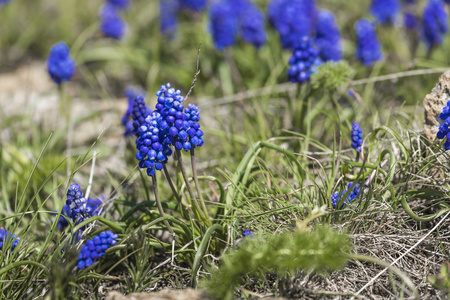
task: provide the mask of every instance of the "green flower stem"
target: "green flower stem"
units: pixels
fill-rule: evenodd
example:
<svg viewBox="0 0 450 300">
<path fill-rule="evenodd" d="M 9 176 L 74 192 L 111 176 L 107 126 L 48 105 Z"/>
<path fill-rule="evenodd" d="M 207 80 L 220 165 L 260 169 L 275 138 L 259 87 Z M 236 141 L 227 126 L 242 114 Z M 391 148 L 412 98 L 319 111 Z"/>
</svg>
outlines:
<svg viewBox="0 0 450 300">
<path fill-rule="evenodd" d="M 201 193 L 199 184 L 198 179 L 196 165 L 195 156 L 195 152 L 194 148 L 191 148 L 190 152 L 191 156 L 191 165 L 193 174 L 194 182 L 197 191 L 198 197 L 199 201 L 200 199 L 201 208 L 203 209 L 203 213 L 207 216 L 209 215 Z"/>
<path fill-rule="evenodd" d="M 187 219 L 188 219 L 188 217 L 187 208 L 182 204 L 181 197 L 180 197 L 168 171 L 166 166 L 164 163 L 163 168 L 165 176 L 174 195 L 178 203 L 178 207 L 182 216 Z"/>
<path fill-rule="evenodd" d="M 194 193 L 189 183 L 189 178 L 184 167 L 182 158 L 180 150 L 176 149 L 176 154 L 179 166 L 186 185 L 187 189 L 192 201 L 193 205 L 193 211 L 197 218 L 201 221 L 205 222 L 207 226 L 211 225 L 211 222 L 208 215 L 204 215 L 204 214 L 197 200 L 194 196 Z"/>
<path fill-rule="evenodd" d="M 155 199 L 157 204 L 157 207 L 161 216 L 162 217 L 166 216 L 165 215 L 160 199 L 158 190 L 157 183 L 156 174 L 152 175 L 152 177 L 151 175 L 154 188 Z M 168 221 L 164 219 L 164 223 L 171 234 L 175 239 L 175 234 Z"/>
<path fill-rule="evenodd" d="M 196 287 L 197 285 L 197 274 L 200 267 L 200 264 L 202 259 L 204 255 L 211 236 L 214 232 L 215 231 L 220 230 L 222 233 L 224 229 L 222 225 L 217 224 L 215 224 L 208 228 L 208 229 L 205 233 L 205 234 L 198 248 L 197 252 L 195 256 L 194 261 L 192 268 L 191 279 L 191 287 Z"/>
</svg>

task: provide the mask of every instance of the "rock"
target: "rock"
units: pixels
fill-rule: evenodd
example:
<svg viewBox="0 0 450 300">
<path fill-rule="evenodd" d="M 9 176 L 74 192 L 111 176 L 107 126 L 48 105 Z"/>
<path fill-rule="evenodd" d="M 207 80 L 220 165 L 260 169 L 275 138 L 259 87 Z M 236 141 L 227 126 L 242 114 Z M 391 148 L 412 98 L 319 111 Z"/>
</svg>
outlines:
<svg viewBox="0 0 450 300">
<path fill-rule="evenodd" d="M 432 142 L 435 140 L 437 132 L 439 131 L 439 127 L 442 122 L 439 117 L 439 115 L 442 111 L 442 109 L 450 99 L 450 71 L 446 71 L 439 79 L 439 81 L 430 93 L 425 96 L 423 103 L 425 110 L 424 133 L 427 139 Z"/>
<path fill-rule="evenodd" d="M 124 296 L 120 292 L 114 291 L 107 294 L 106 300 L 206 300 L 210 299 L 206 297 L 203 292 L 189 288 L 181 290 L 177 290 L 165 289 L 158 292 L 152 293 L 134 293 Z"/>
</svg>

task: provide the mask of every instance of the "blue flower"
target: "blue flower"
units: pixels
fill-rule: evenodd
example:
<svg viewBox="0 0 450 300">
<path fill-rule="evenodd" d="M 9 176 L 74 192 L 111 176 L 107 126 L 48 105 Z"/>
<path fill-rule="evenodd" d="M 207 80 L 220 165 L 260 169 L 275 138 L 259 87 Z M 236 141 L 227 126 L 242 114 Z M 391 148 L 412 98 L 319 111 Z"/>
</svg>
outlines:
<svg viewBox="0 0 450 300">
<path fill-rule="evenodd" d="M 144 100 L 143 96 L 139 96 L 134 99 L 133 106 L 132 115 L 131 113 L 133 120 L 133 131 L 132 131 L 135 136 L 139 136 L 139 128 L 145 123 L 145 119 L 151 114 L 151 109 L 146 106 Z"/>
<path fill-rule="evenodd" d="M 360 186 L 360 183 L 356 183 L 355 187 L 354 188 L 343 202 L 340 208 L 342 209 L 343 208 L 345 204 L 349 204 L 350 203 L 358 197 L 362 195 L 362 190 Z M 341 192 L 335 193 L 331 196 L 331 202 L 333 207 L 335 208 L 337 204 L 341 199 L 352 187 L 352 183 L 348 183 L 347 190 Z"/>
<path fill-rule="evenodd" d="M 181 3 L 185 6 L 190 9 L 198 12 L 203 10 L 206 8 L 207 0 L 180 0 Z"/>
<path fill-rule="evenodd" d="M 255 237 L 255 236 L 250 230 L 246 229 L 244 231 L 243 229 L 242 235 L 245 237 Z"/>
<path fill-rule="evenodd" d="M 355 55 L 363 64 L 367 66 L 371 65 L 375 62 L 381 60 L 383 56 L 380 43 L 378 40 L 375 30 L 375 23 L 371 22 L 366 19 L 361 19 L 355 23 L 355 29 L 357 37 L 357 50 Z"/>
<path fill-rule="evenodd" d="M 297 82 L 302 83 L 310 79 L 311 74 L 317 72 L 317 67 L 321 65 L 323 62 L 319 55 L 319 50 L 315 46 L 310 38 L 306 37 L 303 37 L 297 47 L 294 49 L 293 54 L 290 58 L 288 62 L 290 66 L 287 72 L 288 77 L 291 82 Z"/>
<path fill-rule="evenodd" d="M 2 250 L 5 243 L 6 243 L 10 244 L 12 240 L 11 251 L 12 253 L 13 251 L 18 244 L 20 240 L 20 238 L 16 238 L 16 235 L 9 231 L 4 230 L 6 229 L 1 228 L 0 231 L 0 250 Z"/>
<path fill-rule="evenodd" d="M 108 37 L 119 40 L 122 38 L 125 32 L 125 28 L 126 26 L 120 15 L 118 8 L 114 6 L 107 3 L 101 9 L 100 15 L 101 21 L 100 28 L 103 34 Z"/>
<path fill-rule="evenodd" d="M 160 0 L 160 30 L 163 34 L 168 36 L 173 37 L 177 29 L 178 24 L 177 15 L 180 9 L 180 4 L 178 0 Z"/>
<path fill-rule="evenodd" d="M 122 117 L 122 123 L 125 128 L 124 136 L 129 136 L 133 135 L 133 129 L 134 131 L 132 113 L 133 113 L 134 101 L 136 97 L 141 96 L 145 96 L 145 91 L 131 87 L 128 87 L 125 91 L 125 95 L 127 96 L 128 100 L 128 107 L 126 111 Z"/>
<path fill-rule="evenodd" d="M 58 221 L 58 227 L 61 231 L 69 225 L 69 224 L 67 219 L 72 220 L 75 224 L 79 224 L 93 216 L 99 215 L 103 212 L 100 208 L 103 202 L 101 199 L 96 199 L 90 198 L 86 200 L 80 187 L 78 184 L 71 184 L 68 189 L 66 201 L 66 205 L 63 206 L 62 210 L 61 215 Z M 80 234 L 84 229 L 82 227 Z"/>
<path fill-rule="evenodd" d="M 416 30 L 418 25 L 417 17 L 412 13 L 407 11 L 405 11 L 403 17 L 404 15 L 404 25 L 406 29 L 411 30 Z"/>
<path fill-rule="evenodd" d="M 439 116 L 440 119 L 444 121 L 441 125 L 440 124 L 439 130 L 437 133 L 437 138 L 440 139 L 444 139 L 446 136 L 447 138 L 444 144 L 444 149 L 446 150 L 450 150 L 450 127 L 449 129 L 450 123 L 450 101 L 448 101 L 446 106 L 443 108 L 442 112 Z"/>
<path fill-rule="evenodd" d="M 254 3 L 248 0 L 234 0 L 235 5 L 234 6 L 239 16 L 239 28 L 240 35 L 244 41 L 248 42 L 259 48 L 264 45 L 267 39 L 267 35 L 265 29 L 265 20 L 264 15 Z"/>
<path fill-rule="evenodd" d="M 358 123 L 354 121 L 352 124 L 351 139 L 352 140 L 351 145 L 356 151 L 356 152 L 360 153 L 362 149 L 361 149 L 363 142 L 363 132 L 361 127 Z"/>
<path fill-rule="evenodd" d="M 128 8 L 130 4 L 130 0 L 107 0 L 107 3 L 114 6 L 119 9 L 126 9 Z"/>
<path fill-rule="evenodd" d="M 2 6 L 10 2 L 10 0 L 0 0 L 0 6 Z"/>
<path fill-rule="evenodd" d="M 383 24 L 388 23 L 393 24 L 396 16 L 399 12 L 401 8 L 401 4 L 399 0 L 372 0 L 372 3 L 370 7 L 370 13 L 376 18 L 379 23 Z"/>
<path fill-rule="evenodd" d="M 74 60 L 70 56 L 70 51 L 68 46 L 64 42 L 60 42 L 52 46 L 47 62 L 48 71 L 53 81 L 59 85 L 63 82 L 71 79 L 75 72 L 75 64 Z"/>
<path fill-rule="evenodd" d="M 239 21 L 238 14 L 236 10 L 233 5 L 232 1 L 220 0 L 222 1 L 217 1 L 212 4 L 209 11 L 209 24 L 208 26 L 213 38 L 215 46 L 217 50 L 222 50 L 227 47 L 235 45 L 239 32 Z"/>
<path fill-rule="evenodd" d="M 278 32 L 280 36 L 282 47 L 292 49 L 297 45 L 300 39 L 304 36 L 310 36 L 313 30 L 315 17 L 316 13 L 315 0 L 272 0 L 269 4 L 267 10 L 269 20 L 272 25 Z"/>
<path fill-rule="evenodd" d="M 106 254 L 105 251 L 112 246 L 116 245 L 118 237 L 118 235 L 113 233 L 112 231 L 108 230 L 109 231 L 104 231 L 99 234 L 95 236 L 91 239 L 86 241 L 82 248 L 77 261 L 77 267 L 80 269 L 86 268 L 92 266 L 93 263 L 97 262 L 100 258 Z"/>
<path fill-rule="evenodd" d="M 338 61 L 342 59 L 342 48 L 341 37 L 340 33 L 339 28 L 336 23 L 334 15 L 328 10 L 322 9 L 318 13 L 316 28 L 316 37 L 315 42 L 320 51 L 320 55 L 323 60 L 326 61 L 330 60 L 334 61 Z"/>
<path fill-rule="evenodd" d="M 429 48 L 435 45 L 439 45 L 443 43 L 443 38 L 444 34 L 448 31 L 448 16 L 445 9 L 445 3 L 441 0 L 428 0 L 428 1 L 425 7 L 422 19 L 422 36 Z"/>
</svg>

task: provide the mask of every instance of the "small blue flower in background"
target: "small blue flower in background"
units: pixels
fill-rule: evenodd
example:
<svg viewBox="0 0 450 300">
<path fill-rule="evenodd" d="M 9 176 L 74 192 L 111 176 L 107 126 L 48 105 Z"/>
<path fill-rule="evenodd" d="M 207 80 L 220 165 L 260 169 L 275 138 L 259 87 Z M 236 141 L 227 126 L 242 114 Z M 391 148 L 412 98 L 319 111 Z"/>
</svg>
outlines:
<svg viewBox="0 0 450 300">
<path fill-rule="evenodd" d="M 168 36 L 173 37 L 176 32 L 178 24 L 177 14 L 180 10 L 180 4 L 178 0 L 160 0 L 160 30 L 163 34 Z"/>
<path fill-rule="evenodd" d="M 235 45 L 239 32 L 239 22 L 237 10 L 235 8 L 232 1 L 221 0 L 212 3 L 209 12 L 209 30 L 213 38 L 215 46 L 217 50 L 222 50 L 227 47 Z"/>
<path fill-rule="evenodd" d="M 352 142 L 350 146 L 356 150 L 356 152 L 360 153 L 362 149 L 361 149 L 363 142 L 363 132 L 361 127 L 358 123 L 354 121 L 352 124 L 351 137 Z"/>
<path fill-rule="evenodd" d="M 319 49 L 321 58 L 325 61 L 338 61 L 342 59 L 342 48 L 341 37 L 340 33 L 339 28 L 336 23 L 334 15 L 329 11 L 324 9 L 320 9 L 317 16 L 316 32 L 316 36 L 315 43 Z"/>
<path fill-rule="evenodd" d="M 190 9 L 198 12 L 204 10 L 206 7 L 208 0 L 180 0 L 181 4 L 186 7 Z"/>
<path fill-rule="evenodd" d="M 118 235 L 113 233 L 112 231 L 108 230 L 109 231 L 104 231 L 99 234 L 95 236 L 91 239 L 86 241 L 82 248 L 78 258 L 77 267 L 81 269 L 89 267 L 107 253 L 104 252 L 112 246 L 116 245 L 118 237 Z"/>
<path fill-rule="evenodd" d="M 372 0 L 372 3 L 370 7 L 370 13 L 376 18 L 379 23 L 383 24 L 388 23 L 393 24 L 395 19 L 401 8 L 401 4 L 399 0 Z"/>
<path fill-rule="evenodd" d="M 20 240 L 20 238 L 16 238 L 16 235 L 9 231 L 4 230 L 6 229 L 1 228 L 0 231 L 0 250 L 2 250 L 5 243 L 10 243 L 12 239 L 13 240 L 11 248 L 11 252 L 13 252 L 13 251 L 18 244 Z"/>
<path fill-rule="evenodd" d="M 128 107 L 126 111 L 122 117 L 122 123 L 125 128 L 124 136 L 129 136 L 133 135 L 133 129 L 134 131 L 132 112 L 133 114 L 134 101 L 136 97 L 141 96 L 141 97 L 145 96 L 145 91 L 136 88 L 130 87 L 128 87 L 125 91 L 125 96 L 127 97 L 128 101 Z"/>
<path fill-rule="evenodd" d="M 128 8 L 130 4 L 130 0 L 107 0 L 107 3 L 114 6 L 119 9 L 126 9 Z"/>
<path fill-rule="evenodd" d="M 291 82 L 295 82 L 302 83 L 309 80 L 311 75 L 312 74 L 317 72 L 317 67 L 321 65 L 323 62 L 319 55 L 319 50 L 315 46 L 312 41 L 309 37 L 303 37 L 297 47 L 294 49 L 293 54 L 290 58 L 288 64 L 289 62 L 290 67 L 287 72 L 288 77 Z"/>
<path fill-rule="evenodd" d="M 362 195 L 362 190 L 360 186 L 360 183 L 356 183 L 355 187 L 354 188 L 347 197 L 342 204 L 340 208 L 342 209 L 343 208 L 345 204 L 349 204 L 350 203 L 359 196 Z M 347 190 L 341 192 L 335 193 L 331 196 L 331 202 L 333 207 L 335 208 L 337 204 L 341 199 L 352 187 L 352 183 L 348 183 Z"/>
<path fill-rule="evenodd" d="M 2 6 L 10 2 L 10 0 L 0 0 L 0 6 Z"/>
<path fill-rule="evenodd" d="M 367 66 L 371 65 L 375 62 L 381 60 L 383 56 L 380 42 L 378 40 L 375 30 L 375 22 L 371 22 L 366 19 L 361 19 L 355 23 L 355 28 L 357 39 L 357 49 L 355 54 L 356 58 L 360 60 L 363 64 Z"/>
<path fill-rule="evenodd" d="M 242 235 L 245 237 L 255 237 L 255 236 L 250 230 L 246 229 L 244 231 L 243 229 Z"/>
<path fill-rule="evenodd" d="M 439 45 L 443 43 L 444 34 L 448 31 L 448 16 L 445 9 L 445 3 L 441 0 L 428 0 L 427 4 L 426 4 L 422 18 L 422 37 L 428 46 L 430 48 L 436 45 Z"/>
<path fill-rule="evenodd" d="M 440 119 L 444 121 L 441 125 L 440 124 L 439 130 L 437 133 L 437 138 L 440 139 L 444 139 L 446 136 L 447 138 L 444 144 L 444 149 L 446 150 L 450 150 L 450 127 L 449 129 L 450 123 L 450 101 L 448 101 L 446 106 L 443 108 L 442 112 L 439 116 Z"/>
<path fill-rule="evenodd" d="M 413 13 L 409 12 L 404 12 L 403 17 L 404 15 L 404 25 L 406 29 L 411 30 L 416 30 L 418 27 L 418 22 L 417 18 Z"/>
<path fill-rule="evenodd" d="M 303 36 L 310 36 L 314 28 L 314 24 L 316 13 L 315 0 L 272 0 L 269 4 L 267 10 L 269 20 L 272 25 L 278 32 L 280 36 L 282 47 L 286 49 L 293 49 L 298 43 Z"/>
<path fill-rule="evenodd" d="M 101 21 L 100 28 L 103 34 L 108 37 L 119 40 L 122 38 L 125 32 L 125 27 L 126 27 L 125 23 L 120 15 L 119 11 L 117 7 L 108 3 L 101 8 L 100 15 Z"/>
<path fill-rule="evenodd" d="M 103 212 L 100 208 L 103 202 L 101 199 L 96 199 L 90 198 L 86 200 L 81 189 L 79 185 L 75 183 L 70 185 L 67 194 L 66 203 L 67 204 L 63 206 L 60 218 L 58 221 L 58 226 L 61 231 L 69 225 L 67 218 L 68 219 L 72 220 L 75 224 L 79 224 L 84 221 L 95 215 L 99 215 Z M 81 231 L 85 230 L 83 227 Z"/>
<path fill-rule="evenodd" d="M 47 62 L 47 66 L 49 74 L 54 82 L 59 85 L 63 82 L 71 79 L 75 72 L 75 64 L 74 60 L 70 56 L 70 49 L 64 42 L 60 42 L 52 46 Z"/>
<path fill-rule="evenodd" d="M 264 45 L 267 39 L 267 35 L 265 29 L 265 20 L 264 15 L 254 3 L 249 0 L 237 0 L 241 5 L 235 5 L 235 10 L 236 8 L 239 15 L 240 33 L 243 40 L 252 44 L 256 47 L 259 48 Z"/>
</svg>

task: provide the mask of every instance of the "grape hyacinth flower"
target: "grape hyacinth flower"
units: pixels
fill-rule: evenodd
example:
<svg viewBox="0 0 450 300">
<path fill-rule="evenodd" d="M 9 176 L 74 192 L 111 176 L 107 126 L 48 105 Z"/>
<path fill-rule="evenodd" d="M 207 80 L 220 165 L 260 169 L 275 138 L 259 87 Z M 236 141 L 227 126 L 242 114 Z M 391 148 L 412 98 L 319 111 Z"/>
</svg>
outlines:
<svg viewBox="0 0 450 300">
<path fill-rule="evenodd" d="M 323 9 L 318 12 L 317 18 L 316 31 L 316 36 L 315 43 L 319 49 L 321 58 L 325 61 L 338 61 L 342 59 L 342 53 L 343 53 L 340 33 L 339 28 L 336 23 L 334 14 L 327 10 Z"/>
<path fill-rule="evenodd" d="M 444 121 L 441 125 L 440 124 L 439 130 L 437 133 L 437 138 L 443 140 L 446 136 L 447 138 L 444 144 L 444 149 L 446 150 L 450 150 L 450 127 L 449 129 L 450 123 L 450 101 L 448 101 L 446 106 L 443 108 L 442 112 L 439 116 L 440 119 Z"/>
<path fill-rule="evenodd" d="M 286 49 L 291 49 L 295 48 L 299 40 L 304 36 L 308 36 L 313 32 L 316 12 L 315 0 L 272 0 L 268 6 L 267 11 L 270 23 L 278 32 L 280 36 L 282 47 Z"/>
<path fill-rule="evenodd" d="M 406 29 L 411 30 L 416 30 L 418 26 L 418 24 L 417 17 L 411 12 L 407 12 L 409 11 L 405 12 L 404 11 L 403 17 L 404 15 L 404 25 Z"/>
<path fill-rule="evenodd" d="M 78 258 L 77 266 L 80 270 L 91 266 L 107 253 L 104 252 L 109 248 L 117 244 L 118 235 L 113 233 L 112 231 L 108 230 L 109 231 L 104 231 L 99 234 L 95 236 L 91 239 L 86 241 L 82 248 Z"/>
<path fill-rule="evenodd" d="M 79 224 L 84 221 L 95 215 L 100 215 L 102 212 L 100 208 L 103 202 L 101 199 L 96 199 L 90 198 L 86 200 L 81 189 L 79 185 L 75 183 L 70 185 L 67 194 L 66 203 L 67 204 L 63 206 L 60 218 L 58 222 L 58 227 L 61 231 L 69 225 L 68 221 L 65 217 L 71 220 L 76 224 Z"/>
<path fill-rule="evenodd" d="M 0 0 L 0 7 L 4 5 L 5 5 L 11 1 L 9 0 Z"/>
<path fill-rule="evenodd" d="M 255 237 L 255 236 L 250 230 L 246 229 L 244 231 L 243 229 L 242 235 L 245 237 Z"/>
<path fill-rule="evenodd" d="M 125 128 L 124 136 L 129 136 L 133 135 L 133 129 L 134 131 L 132 112 L 133 114 L 134 101 L 136 97 L 145 95 L 145 91 L 131 87 L 129 87 L 125 90 L 125 94 L 128 100 L 128 107 L 126 111 L 122 117 L 122 123 Z"/>
<path fill-rule="evenodd" d="M 47 62 L 47 66 L 49 74 L 53 81 L 59 85 L 65 81 L 70 81 L 75 72 L 75 64 L 74 60 L 70 56 L 70 51 L 68 46 L 64 42 L 60 42 L 52 46 Z"/>
<path fill-rule="evenodd" d="M 352 140 L 351 147 L 355 149 L 357 151 L 356 152 L 360 153 L 362 149 L 361 149 L 363 142 L 363 132 L 361 127 L 358 123 L 354 121 L 352 124 L 351 139 Z"/>
<path fill-rule="evenodd" d="M 207 0 L 180 0 L 181 4 L 189 9 L 193 10 L 194 11 L 199 12 L 205 9 L 207 4 Z"/>
<path fill-rule="evenodd" d="M 441 0 L 428 0 L 428 1 L 425 7 L 422 19 L 422 37 L 430 49 L 434 46 L 442 44 L 444 35 L 448 30 L 448 16 L 446 11 L 444 2 Z"/>
<path fill-rule="evenodd" d="M 239 32 L 239 25 L 238 12 L 233 5 L 233 1 L 220 0 L 222 1 L 217 1 L 212 4 L 209 11 L 209 24 L 208 26 L 214 41 L 215 46 L 217 50 L 222 50 L 227 47 L 235 45 Z"/>
<path fill-rule="evenodd" d="M 134 99 L 132 114 L 131 113 L 133 120 L 133 131 L 132 131 L 135 136 L 139 136 L 139 128 L 143 125 L 144 125 L 146 119 L 151 113 L 151 109 L 146 106 L 144 100 L 143 96 L 139 96 Z"/>
<path fill-rule="evenodd" d="M 180 5 L 179 0 L 160 0 L 160 29 L 161 33 L 169 37 L 173 37 L 177 29 L 178 24 L 177 15 L 180 9 Z"/>
<path fill-rule="evenodd" d="M 120 40 L 123 36 L 125 32 L 125 27 L 126 27 L 125 23 L 120 15 L 119 11 L 117 7 L 108 3 L 101 8 L 100 16 L 101 20 L 100 28 L 103 34 L 107 37 L 114 38 L 112 39 Z"/>
<path fill-rule="evenodd" d="M 294 49 L 293 54 L 290 58 L 288 64 L 289 62 L 290 67 L 287 72 L 288 77 L 291 82 L 297 82 L 302 83 L 309 80 L 311 75 L 317 71 L 317 67 L 321 65 L 323 62 L 319 55 L 319 51 L 314 45 L 311 39 L 307 37 L 303 37 L 297 47 Z"/>
<path fill-rule="evenodd" d="M 360 183 L 356 183 L 355 187 L 354 188 L 347 197 L 342 204 L 340 208 L 342 209 L 343 208 L 345 204 L 349 204 L 359 196 L 362 194 L 362 190 L 360 186 Z M 341 199 L 352 187 L 352 183 L 348 183 L 347 190 L 340 192 L 334 193 L 331 197 L 331 202 L 333 207 L 336 208 L 336 206 Z"/>
<path fill-rule="evenodd" d="M 378 40 L 375 30 L 375 23 L 371 22 L 366 19 L 361 19 L 355 23 L 355 29 L 357 37 L 357 50 L 355 54 L 356 58 L 360 60 L 363 64 L 367 66 L 371 65 L 375 62 L 381 60 L 383 56 L 380 43 Z"/>
<path fill-rule="evenodd" d="M 370 12 L 377 20 L 380 24 L 384 24 L 388 23 L 393 24 L 396 16 L 399 12 L 401 8 L 401 4 L 399 0 L 372 0 L 372 3 L 370 7 Z"/>
<path fill-rule="evenodd" d="M 126 9 L 128 8 L 130 4 L 130 0 L 107 0 L 107 4 L 113 5 L 114 6 L 118 9 Z"/>
<path fill-rule="evenodd" d="M 16 238 L 16 235 L 9 231 L 4 230 L 6 229 L 1 228 L 0 231 L 0 250 L 2 250 L 5 243 L 9 243 L 12 239 L 11 252 L 13 252 L 15 248 L 18 244 L 20 240 L 20 238 Z"/>
<path fill-rule="evenodd" d="M 236 8 L 239 15 L 239 27 L 240 35 L 244 41 L 248 42 L 252 44 L 257 48 L 259 48 L 264 45 L 267 39 L 267 35 L 265 29 L 265 20 L 264 15 L 254 3 L 249 0 L 234 0 L 236 4 L 235 5 L 235 10 Z"/>
</svg>

